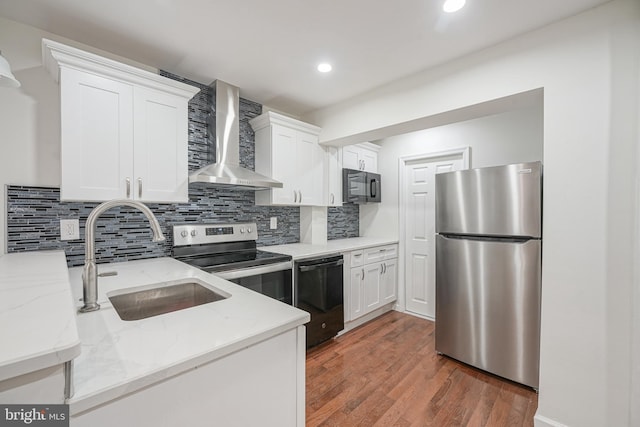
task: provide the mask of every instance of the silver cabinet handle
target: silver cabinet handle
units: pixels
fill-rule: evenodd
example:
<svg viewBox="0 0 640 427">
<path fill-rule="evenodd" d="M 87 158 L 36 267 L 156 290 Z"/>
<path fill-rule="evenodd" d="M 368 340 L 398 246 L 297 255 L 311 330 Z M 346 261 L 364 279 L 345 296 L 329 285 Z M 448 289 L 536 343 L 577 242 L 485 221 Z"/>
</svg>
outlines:
<svg viewBox="0 0 640 427">
<path fill-rule="evenodd" d="M 383 262 L 383 270 L 384 268 L 383 273 L 387 274 L 386 273 L 387 267 L 385 262 L 384 264 Z"/>
<path fill-rule="evenodd" d="M 138 178 L 138 197 L 141 198 L 142 198 L 143 184 L 142 178 Z"/>
<path fill-rule="evenodd" d="M 335 198 L 333 193 L 331 193 L 330 196 L 330 204 L 334 204 Z"/>
<path fill-rule="evenodd" d="M 299 202 L 302 203 L 302 191 L 299 191 Z"/>
<path fill-rule="evenodd" d="M 294 189 L 293 191 L 294 197 L 294 203 L 297 203 L 297 193 Z"/>
<path fill-rule="evenodd" d="M 384 272 L 384 265 L 382 264 L 380 264 L 380 274 L 381 276 Z"/>
<path fill-rule="evenodd" d="M 127 177 L 126 180 L 126 198 L 130 198 L 131 194 L 131 181 L 129 177 Z"/>
<path fill-rule="evenodd" d="M 362 270 L 362 280 L 364 280 L 365 272 L 363 267 Z"/>
</svg>

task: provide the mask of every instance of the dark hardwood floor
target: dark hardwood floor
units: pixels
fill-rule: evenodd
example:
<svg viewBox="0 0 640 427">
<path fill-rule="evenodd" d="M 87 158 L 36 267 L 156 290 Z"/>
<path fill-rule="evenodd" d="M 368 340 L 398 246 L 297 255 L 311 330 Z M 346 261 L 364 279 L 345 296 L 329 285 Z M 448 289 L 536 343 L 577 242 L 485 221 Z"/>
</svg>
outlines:
<svg viewBox="0 0 640 427">
<path fill-rule="evenodd" d="M 310 350 L 306 360 L 306 426 L 437 426 L 533 426 L 533 418 L 537 405 L 537 395 L 533 390 L 482 372 L 446 357 L 437 355 L 435 351 L 435 326 L 433 322 L 397 312 L 390 312 L 336 339 Z"/>
</svg>

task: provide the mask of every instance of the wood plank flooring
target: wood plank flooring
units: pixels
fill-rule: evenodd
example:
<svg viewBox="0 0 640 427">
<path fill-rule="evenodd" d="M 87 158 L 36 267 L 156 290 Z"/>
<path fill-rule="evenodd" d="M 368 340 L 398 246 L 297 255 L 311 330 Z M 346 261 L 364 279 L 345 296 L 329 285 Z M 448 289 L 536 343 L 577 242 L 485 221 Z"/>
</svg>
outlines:
<svg viewBox="0 0 640 427">
<path fill-rule="evenodd" d="M 537 406 L 537 395 L 533 390 L 482 372 L 446 357 L 437 355 L 435 351 L 435 326 L 433 322 L 405 314 L 392 311 L 336 339 L 310 350 L 306 359 L 306 427 L 321 426 L 351 427 L 356 426 L 439 426 L 533 426 L 533 419 Z"/>
</svg>

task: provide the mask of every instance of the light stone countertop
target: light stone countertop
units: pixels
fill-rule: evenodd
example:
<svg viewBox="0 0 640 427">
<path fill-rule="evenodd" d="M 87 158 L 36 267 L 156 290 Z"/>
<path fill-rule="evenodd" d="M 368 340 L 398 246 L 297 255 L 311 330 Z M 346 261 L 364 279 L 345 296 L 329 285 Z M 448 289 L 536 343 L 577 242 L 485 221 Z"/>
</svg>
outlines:
<svg viewBox="0 0 640 427">
<path fill-rule="evenodd" d="M 307 258 L 347 252 L 372 247 L 399 243 L 397 239 L 391 238 L 364 237 L 330 240 L 325 244 L 316 244 L 298 243 L 282 245 L 266 246 L 258 248 L 261 250 L 279 253 L 292 256 L 294 260 L 299 260 Z"/>
<path fill-rule="evenodd" d="M 155 259 L 98 265 L 99 273 L 115 271 L 117 276 L 98 277 L 98 301 L 102 308 L 94 312 L 77 314 L 77 322 L 83 352 L 74 362 L 74 396 L 68 400 L 73 415 L 222 357 L 292 329 L 309 321 L 308 313 L 207 273 L 171 258 Z M 109 301 L 107 294 L 118 290 L 184 279 L 193 278 L 221 293 L 231 295 L 227 299 L 136 321 L 122 321 Z M 69 269 L 74 297 L 79 308 L 82 294 L 81 267 Z"/>
<path fill-rule="evenodd" d="M 77 332 L 75 311 L 72 298 L 65 255 L 63 251 L 40 251 L 7 254 L 0 256 L 0 344 L 0 381 L 15 377 L 49 367 L 62 364 L 80 355 L 80 340 Z"/>
</svg>

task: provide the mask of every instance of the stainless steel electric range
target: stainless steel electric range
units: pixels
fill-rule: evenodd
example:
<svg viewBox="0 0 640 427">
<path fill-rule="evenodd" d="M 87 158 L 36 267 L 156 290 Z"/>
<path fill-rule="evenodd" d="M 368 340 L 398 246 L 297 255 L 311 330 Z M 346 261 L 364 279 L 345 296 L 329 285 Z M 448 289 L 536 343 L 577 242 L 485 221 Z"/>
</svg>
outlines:
<svg viewBox="0 0 640 427">
<path fill-rule="evenodd" d="M 230 281 L 291 305 L 293 304 L 292 271 L 293 264 L 291 256 L 258 250 L 255 243 L 258 237 L 256 223 L 242 223 L 240 224 L 193 224 L 177 225 L 173 227 L 173 257 L 179 260 Z"/>
</svg>

